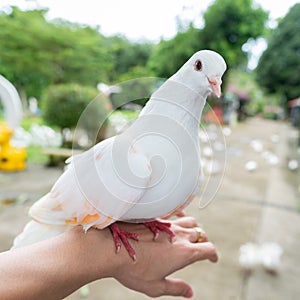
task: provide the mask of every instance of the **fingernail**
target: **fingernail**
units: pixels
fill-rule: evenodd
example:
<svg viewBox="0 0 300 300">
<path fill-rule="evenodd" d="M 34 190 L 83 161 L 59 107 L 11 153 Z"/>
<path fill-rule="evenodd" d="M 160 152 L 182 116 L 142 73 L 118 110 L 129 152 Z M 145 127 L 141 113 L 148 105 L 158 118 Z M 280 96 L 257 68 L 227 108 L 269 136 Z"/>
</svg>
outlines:
<svg viewBox="0 0 300 300">
<path fill-rule="evenodd" d="M 183 295 L 185 298 L 191 298 L 193 295 L 193 291 L 194 290 L 190 289 Z"/>
</svg>

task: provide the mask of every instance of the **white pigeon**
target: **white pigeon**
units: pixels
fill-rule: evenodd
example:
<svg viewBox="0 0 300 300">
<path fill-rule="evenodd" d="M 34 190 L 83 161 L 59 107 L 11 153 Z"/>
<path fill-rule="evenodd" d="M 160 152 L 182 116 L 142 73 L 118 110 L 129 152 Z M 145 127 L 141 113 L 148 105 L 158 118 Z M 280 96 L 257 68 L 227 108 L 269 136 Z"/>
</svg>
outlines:
<svg viewBox="0 0 300 300">
<path fill-rule="evenodd" d="M 155 220 L 178 212 L 188 205 L 199 190 L 202 179 L 202 171 L 200 159 L 200 150 L 198 134 L 201 115 L 208 95 L 213 92 L 219 98 L 221 94 L 221 78 L 226 69 L 226 62 L 217 52 L 207 50 L 197 52 L 171 77 L 153 94 L 135 122 L 124 132 L 99 143 L 87 151 L 71 158 L 68 167 L 54 185 L 50 192 L 34 203 L 29 212 L 32 219 L 25 227 L 22 233 L 15 238 L 13 248 L 26 245 L 49 238 L 80 224 L 85 231 L 92 227 L 100 229 L 110 227 L 118 252 L 122 241 L 130 256 L 135 258 L 135 253 L 127 238 L 138 239 L 136 234 L 123 231 L 115 221 L 134 222 L 143 222 L 156 235 L 161 231 L 166 231 L 172 238 L 175 234 L 169 229 L 170 223 Z"/>
</svg>

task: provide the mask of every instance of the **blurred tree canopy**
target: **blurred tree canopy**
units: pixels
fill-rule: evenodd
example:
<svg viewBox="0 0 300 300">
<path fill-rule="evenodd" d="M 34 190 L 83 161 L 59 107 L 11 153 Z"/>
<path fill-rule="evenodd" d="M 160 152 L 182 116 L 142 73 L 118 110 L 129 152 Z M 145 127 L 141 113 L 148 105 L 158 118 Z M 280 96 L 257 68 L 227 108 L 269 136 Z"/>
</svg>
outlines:
<svg viewBox="0 0 300 300">
<path fill-rule="evenodd" d="M 146 44 L 131 43 L 125 37 L 105 37 L 99 33 L 98 28 L 93 28 L 60 20 L 49 22 L 45 19 L 46 10 L 40 10 L 22 11 L 13 6 L 10 14 L 0 13 L 0 73 L 15 84 L 21 94 L 29 96 L 39 97 L 44 89 L 51 84 L 70 83 L 79 83 L 85 85 L 95 86 L 100 82 L 111 82 L 117 80 L 120 75 L 140 65 L 145 65 L 153 46 Z"/>
<path fill-rule="evenodd" d="M 80 116 L 91 100 L 95 98 L 98 93 L 97 89 L 92 87 L 72 83 L 70 84 L 57 84 L 49 86 L 44 92 L 42 104 L 43 106 L 43 118 L 48 124 L 58 126 L 62 128 L 66 127 L 71 128 L 75 127 L 77 123 Z"/>
<path fill-rule="evenodd" d="M 0 72 L 16 86 L 21 95 L 34 96 L 39 98 L 47 87 L 54 84 L 75 83 L 83 85 L 96 87 L 97 83 L 102 82 L 112 84 L 134 78 L 151 76 L 165 78 L 171 75 L 196 51 L 203 49 L 210 49 L 220 52 L 224 57 L 229 67 L 235 69 L 245 69 L 247 62 L 247 53 L 243 51 L 243 46 L 251 39 L 255 39 L 265 34 L 265 24 L 268 18 L 268 13 L 255 4 L 254 0 L 215 0 L 202 16 L 204 23 L 203 28 L 196 28 L 192 23 L 186 26 L 182 26 L 176 36 L 169 40 L 162 40 L 157 44 L 146 42 L 135 43 L 122 36 L 114 36 L 106 37 L 99 32 L 99 28 L 94 28 L 61 20 L 49 21 L 45 17 L 48 10 L 40 10 L 22 11 L 14 6 L 9 13 L 0 12 Z M 288 76 L 290 80 L 297 80 L 297 76 L 286 75 L 289 71 L 299 72 L 299 37 L 296 33 L 299 29 L 299 6 L 294 9 L 293 18 L 288 22 L 289 26 L 286 30 L 285 19 L 280 25 L 276 34 L 270 41 L 269 48 L 274 44 L 275 50 L 271 50 L 272 54 L 268 54 L 269 50 L 263 55 L 261 62 L 270 61 L 259 69 L 261 82 L 271 91 L 277 83 L 267 81 L 276 78 L 278 68 L 269 70 L 270 77 L 265 75 L 266 67 L 276 68 L 272 61 L 294 67 L 283 71 L 286 77 L 278 79 L 282 86 Z M 299 94 L 295 83 L 288 96 Z M 281 51 L 285 50 L 283 63 Z"/>
<path fill-rule="evenodd" d="M 255 39 L 263 35 L 265 30 L 265 24 L 268 19 L 268 13 L 260 7 L 252 0 L 216 0 L 209 8 L 204 15 L 205 27 L 202 32 L 201 38 L 204 44 L 207 47 L 218 52 L 222 53 L 228 65 L 232 68 L 236 68 L 243 65 L 246 66 L 247 62 L 247 54 L 242 51 L 242 47 L 250 39 Z"/>
<path fill-rule="evenodd" d="M 110 82 L 114 82 L 120 78 L 126 78 L 125 74 L 129 73 L 133 74 L 138 73 L 140 68 L 144 68 L 146 64 L 153 49 L 154 45 L 146 42 L 142 43 L 133 43 L 128 40 L 124 37 L 120 36 L 113 36 L 107 38 L 107 50 L 111 53 L 113 62 L 115 62 L 114 67 L 111 71 L 109 75 Z"/>
<path fill-rule="evenodd" d="M 267 50 L 263 54 L 259 62 L 257 69 L 257 77 L 260 84 L 270 93 L 279 93 L 284 96 L 285 96 L 286 100 L 290 100 L 300 96 L 300 78 L 299 80 L 300 69 L 300 4 L 296 4 L 281 21 L 270 37 Z"/>
<path fill-rule="evenodd" d="M 158 76 L 164 77 L 168 77 L 172 74 L 195 52 L 201 49 L 210 49 L 221 53 L 229 66 L 234 68 L 247 65 L 247 54 L 242 51 L 242 47 L 250 38 L 255 39 L 263 35 L 265 28 L 265 23 L 268 18 L 268 13 L 261 8 L 255 6 L 253 0 L 216 0 L 207 10 L 204 15 L 205 27 L 201 29 L 197 29 L 191 24 L 185 32 L 179 32 L 172 40 L 162 40 L 155 49 L 151 58 L 148 64 L 149 68 Z"/>
<path fill-rule="evenodd" d="M 84 28 L 77 25 L 62 21 L 58 21 L 55 23 L 48 23 L 44 16 L 46 10 L 35 10 L 23 12 L 14 7 L 9 15 L 3 14 L 0 15 L 0 40 L 2 41 L 0 45 L 0 72 L 15 84 L 19 90 L 24 90 L 28 96 L 34 96 L 39 97 L 43 89 L 49 85 L 54 83 L 73 82 L 80 82 L 84 84 L 96 84 L 100 78 L 105 76 L 106 72 L 111 68 L 112 61 L 102 45 L 104 44 L 104 37 L 99 34 L 96 30 L 88 27 Z"/>
<path fill-rule="evenodd" d="M 157 76 L 164 78 L 168 78 L 178 70 L 194 52 L 204 48 L 200 36 L 200 30 L 195 28 L 191 24 L 187 30 L 183 32 L 179 32 L 173 39 L 167 40 L 163 40 L 158 44 L 148 62 L 148 68 Z"/>
</svg>

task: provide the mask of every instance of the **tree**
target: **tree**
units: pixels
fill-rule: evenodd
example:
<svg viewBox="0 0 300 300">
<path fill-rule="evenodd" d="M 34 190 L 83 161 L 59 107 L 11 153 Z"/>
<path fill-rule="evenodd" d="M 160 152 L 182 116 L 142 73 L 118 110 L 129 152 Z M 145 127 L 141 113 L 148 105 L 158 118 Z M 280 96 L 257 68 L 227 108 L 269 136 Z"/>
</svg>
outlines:
<svg viewBox="0 0 300 300">
<path fill-rule="evenodd" d="M 190 25 L 188 29 L 182 32 L 179 32 L 173 39 L 167 40 L 163 40 L 158 44 L 154 50 L 152 55 L 149 60 L 147 66 L 152 73 L 156 76 L 164 78 L 168 78 L 178 70 L 194 52 L 202 49 L 204 45 L 199 38 L 199 30 Z"/>
<path fill-rule="evenodd" d="M 45 87 L 51 84 L 69 82 L 75 82 L 83 84 L 96 86 L 99 81 L 108 80 L 107 75 L 112 68 L 112 57 L 105 46 L 105 38 L 100 34 L 96 28 L 85 27 L 60 20 L 50 23 L 44 18 L 45 10 L 22 11 L 13 6 L 11 13 L 7 14 L 0 14 L 0 41 L 0 72 L 7 78 L 15 84 L 19 91 L 24 90 L 28 96 L 32 96 L 39 97 Z"/>
<path fill-rule="evenodd" d="M 246 65 L 247 61 L 247 54 L 242 51 L 242 47 L 250 38 L 255 39 L 264 34 L 265 24 L 268 18 L 268 13 L 266 12 L 260 7 L 254 4 L 253 0 L 216 0 L 207 10 L 204 15 L 205 26 L 201 34 L 201 39 L 206 47 L 218 52 L 222 53 L 229 67 L 234 68 Z"/>
<path fill-rule="evenodd" d="M 255 7 L 252 0 L 216 0 L 207 10 L 204 14 L 205 27 L 201 29 L 197 29 L 192 24 L 184 31 L 178 33 L 173 39 L 166 41 L 161 41 L 158 45 L 150 59 L 148 66 L 154 73 L 157 76 L 167 77 L 176 72 L 179 67 L 195 52 L 202 49 L 210 49 L 221 53 L 230 68 L 245 66 L 247 62 L 247 55 L 242 49 L 243 45 L 250 39 L 255 39 L 264 34 L 264 25 L 269 15 L 260 7 Z"/>
<path fill-rule="evenodd" d="M 45 87 L 48 83 L 52 81 L 52 71 L 49 64 L 45 64 L 45 57 L 48 54 L 40 52 L 40 45 L 39 36 L 44 35 L 45 33 L 43 15 L 46 11 L 33 11 L 26 13 L 26 19 L 24 13 L 15 8 L 12 11 L 9 15 L 3 14 L 0 15 L 0 25 L 1 29 L 0 34 L 0 73 L 2 74 L 9 80 L 15 84 L 19 91 L 26 89 L 29 95 L 36 96 L 41 88 Z"/>
<path fill-rule="evenodd" d="M 132 79 L 134 75 L 144 74 L 144 70 L 147 62 L 153 50 L 154 45 L 146 42 L 142 43 L 135 43 L 130 41 L 126 38 L 122 36 L 113 36 L 107 38 L 107 48 L 111 54 L 113 63 L 113 69 L 109 76 L 109 81 L 114 82 L 121 80 Z M 128 76 L 130 73 L 130 77 Z"/>
<path fill-rule="evenodd" d="M 300 4 L 297 4 L 292 7 L 286 16 L 282 20 L 271 36 L 268 43 L 268 47 L 260 58 L 256 71 L 259 84 L 266 88 L 269 93 L 279 93 L 288 100 L 293 99 L 300 96 L 300 83 L 299 79 L 300 69 Z"/>
<path fill-rule="evenodd" d="M 58 84 L 49 86 L 45 91 L 43 95 L 42 107 L 43 115 L 44 120 L 50 125 L 59 126 L 57 127 L 64 128 L 66 127 L 70 128 L 74 128 L 78 121 L 80 116 L 89 103 L 91 101 L 96 97 L 98 93 L 96 89 L 91 87 L 83 86 L 76 84 Z"/>
<path fill-rule="evenodd" d="M 105 95 L 98 93 L 97 89 L 92 87 L 72 83 L 70 84 L 58 84 L 49 86 L 43 93 L 42 110 L 44 120 L 51 125 L 60 127 L 61 129 L 66 128 L 74 129 L 77 126 L 77 134 L 74 135 L 74 143 L 78 142 L 79 133 L 85 132 L 91 143 L 93 144 L 105 138 L 105 131 L 108 120 L 107 118 L 112 108 L 111 103 Z"/>
<path fill-rule="evenodd" d="M 22 11 L 13 6 L 11 12 L 7 14 L 0 12 L 0 73 L 14 83 L 19 91 L 24 91 L 29 96 L 39 97 L 44 89 L 49 85 L 61 83 L 78 83 L 86 85 L 95 86 L 100 82 L 114 83 L 122 76 L 128 72 L 133 73 L 143 73 L 137 67 L 144 68 L 154 45 L 147 43 L 132 43 L 124 37 L 119 36 L 105 37 L 99 32 L 99 28 L 94 28 L 58 19 L 49 23 L 45 18 L 46 10 L 40 10 Z"/>
</svg>

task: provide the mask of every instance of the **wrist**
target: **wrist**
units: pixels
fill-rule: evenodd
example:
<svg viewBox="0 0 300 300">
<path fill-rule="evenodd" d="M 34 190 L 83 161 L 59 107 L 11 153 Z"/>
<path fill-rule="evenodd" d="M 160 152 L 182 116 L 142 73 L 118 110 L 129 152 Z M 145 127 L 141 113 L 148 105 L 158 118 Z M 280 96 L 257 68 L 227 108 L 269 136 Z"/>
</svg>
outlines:
<svg viewBox="0 0 300 300">
<path fill-rule="evenodd" d="M 103 278 L 114 277 L 114 275 L 124 263 L 125 256 L 122 250 L 118 253 L 116 253 L 114 242 L 109 229 L 100 230 L 92 228 L 85 233 L 81 226 L 79 226 L 71 230 L 70 235 L 76 241 L 71 241 L 70 245 L 77 245 L 76 248 L 77 248 L 74 259 L 78 262 L 78 270 L 84 273 L 88 282 L 91 282 Z"/>
</svg>

